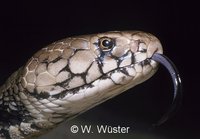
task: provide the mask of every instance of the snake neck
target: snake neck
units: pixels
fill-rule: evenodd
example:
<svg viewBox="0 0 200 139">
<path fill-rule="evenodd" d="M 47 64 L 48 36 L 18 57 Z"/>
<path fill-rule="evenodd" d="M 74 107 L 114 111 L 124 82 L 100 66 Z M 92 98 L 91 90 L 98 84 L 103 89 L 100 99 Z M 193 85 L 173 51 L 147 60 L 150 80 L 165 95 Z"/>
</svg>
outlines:
<svg viewBox="0 0 200 139">
<path fill-rule="evenodd" d="M 32 121 L 34 120 L 34 119 L 26 109 L 25 104 L 21 102 L 20 97 L 20 91 L 23 91 L 23 87 L 22 87 L 20 79 L 20 75 L 22 72 L 22 68 L 16 72 L 11 75 L 8 79 L 5 84 L 0 87 L 0 138 L 2 139 L 6 138 L 7 139 L 19 139 L 24 138 L 30 134 L 37 131 L 36 126 L 34 126 Z"/>
</svg>

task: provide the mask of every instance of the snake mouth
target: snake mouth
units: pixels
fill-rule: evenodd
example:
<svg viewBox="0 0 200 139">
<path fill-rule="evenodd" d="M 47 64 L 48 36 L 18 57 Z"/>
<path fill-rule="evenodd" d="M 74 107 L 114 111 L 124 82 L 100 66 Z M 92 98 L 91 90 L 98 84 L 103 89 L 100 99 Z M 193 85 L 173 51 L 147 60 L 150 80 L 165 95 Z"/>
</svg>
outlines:
<svg viewBox="0 0 200 139">
<path fill-rule="evenodd" d="M 169 72 L 173 82 L 174 90 L 173 95 L 173 99 L 171 105 L 161 119 L 155 124 L 152 126 L 158 126 L 162 124 L 166 121 L 172 116 L 173 116 L 177 109 L 180 105 L 181 104 L 182 92 L 182 84 L 180 76 L 178 71 L 175 65 L 169 58 L 162 54 L 156 53 L 154 53 L 151 58 L 153 60 L 163 65 L 168 71 Z"/>
</svg>

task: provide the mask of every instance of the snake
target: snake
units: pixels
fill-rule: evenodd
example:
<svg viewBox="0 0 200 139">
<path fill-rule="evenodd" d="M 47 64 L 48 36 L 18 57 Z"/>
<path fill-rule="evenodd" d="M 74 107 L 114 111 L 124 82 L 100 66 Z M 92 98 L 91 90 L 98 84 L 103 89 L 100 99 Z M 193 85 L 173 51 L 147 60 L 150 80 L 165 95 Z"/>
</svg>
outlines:
<svg viewBox="0 0 200 139">
<path fill-rule="evenodd" d="M 175 110 L 179 101 L 178 97 L 181 93 L 181 81 L 180 76 L 173 62 L 163 54 L 163 48 L 158 38 L 151 34 L 141 31 L 110 31 L 102 33 L 74 36 L 59 40 L 48 45 L 37 52 L 20 68 L 10 76 L 0 88 L 0 138 L 5 139 L 23 139 L 34 138 L 46 133 L 64 121 L 69 120 L 94 107 L 151 78 L 156 72 L 160 63 L 167 68 L 172 78 L 174 86 L 173 101 L 167 111 L 158 123 L 159 125 L 165 122 Z"/>
</svg>

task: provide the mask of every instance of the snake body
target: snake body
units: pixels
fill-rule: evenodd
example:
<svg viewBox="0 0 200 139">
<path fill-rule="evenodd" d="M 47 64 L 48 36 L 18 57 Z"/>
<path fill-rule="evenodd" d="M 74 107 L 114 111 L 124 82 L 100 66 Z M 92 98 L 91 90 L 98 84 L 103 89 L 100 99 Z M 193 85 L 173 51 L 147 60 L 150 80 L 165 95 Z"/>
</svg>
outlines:
<svg viewBox="0 0 200 139">
<path fill-rule="evenodd" d="M 156 72 L 158 63 L 150 58 L 155 53 L 163 53 L 162 47 L 158 39 L 151 34 L 138 31 L 114 31 L 103 33 L 77 36 L 64 39 L 53 43 L 42 49 L 32 56 L 26 64 L 10 76 L 6 82 L 0 88 L 0 110 L 1 114 L 0 129 L 0 138 L 21 139 L 34 137 L 44 133 L 48 130 L 53 128 L 57 125 L 65 120 L 73 117 L 84 112 L 89 109 L 103 102 L 148 79 Z"/>
</svg>

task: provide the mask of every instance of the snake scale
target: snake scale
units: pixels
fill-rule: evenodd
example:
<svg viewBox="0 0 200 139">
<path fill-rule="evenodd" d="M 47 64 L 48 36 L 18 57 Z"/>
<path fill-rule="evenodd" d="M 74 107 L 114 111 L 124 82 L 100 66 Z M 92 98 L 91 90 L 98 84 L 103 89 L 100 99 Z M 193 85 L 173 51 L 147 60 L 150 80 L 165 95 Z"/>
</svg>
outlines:
<svg viewBox="0 0 200 139">
<path fill-rule="evenodd" d="M 151 77 L 158 70 L 158 62 L 169 61 L 162 57 L 163 50 L 160 41 L 152 34 L 139 31 L 113 31 L 109 32 L 87 35 L 82 35 L 68 38 L 57 41 L 40 50 L 31 57 L 25 65 L 11 75 L 7 80 L 0 88 L 0 110 L 1 114 L 0 119 L 0 138 L 13 139 L 24 139 L 36 137 L 55 127 L 64 120 L 72 118 L 101 103 L 143 82 Z M 177 94 L 177 87 L 180 83 L 180 78 L 176 71 L 170 62 L 168 62 L 168 67 L 173 79 L 175 88 L 174 99 L 175 101 Z M 167 120 L 167 116 L 174 111 L 170 109 L 161 123 Z"/>
</svg>

